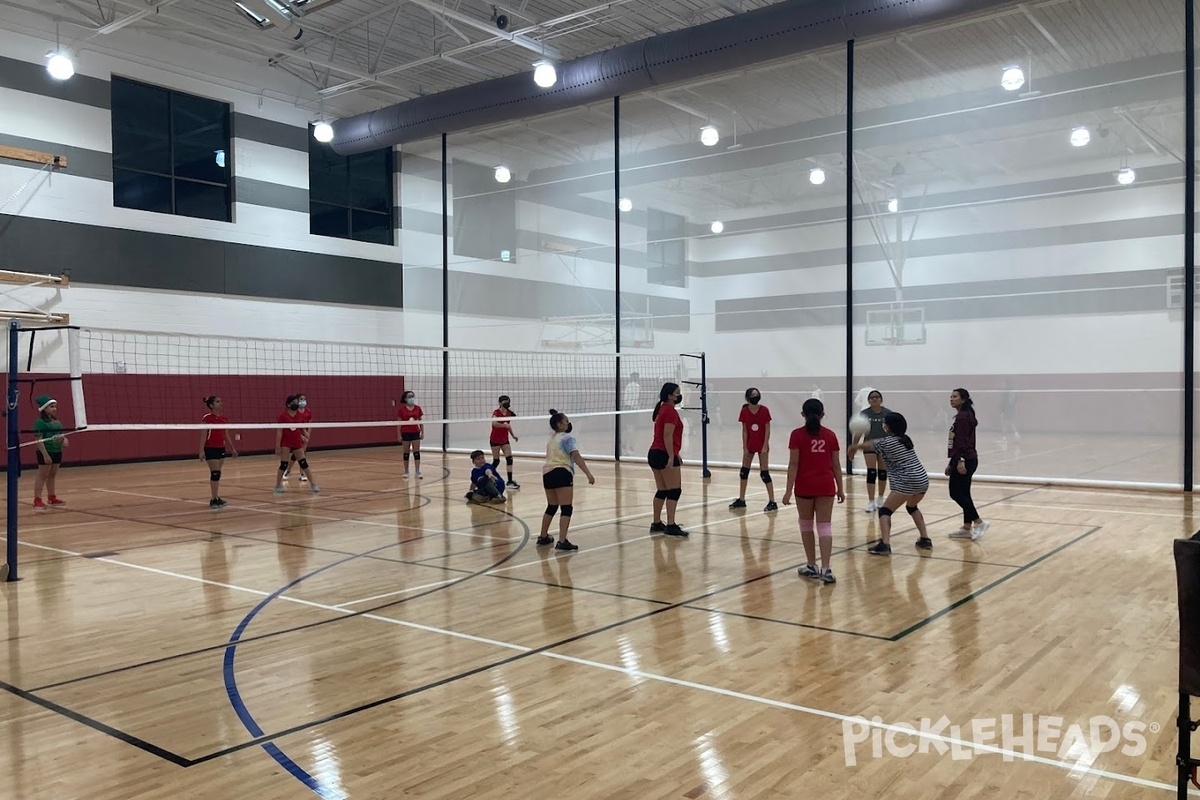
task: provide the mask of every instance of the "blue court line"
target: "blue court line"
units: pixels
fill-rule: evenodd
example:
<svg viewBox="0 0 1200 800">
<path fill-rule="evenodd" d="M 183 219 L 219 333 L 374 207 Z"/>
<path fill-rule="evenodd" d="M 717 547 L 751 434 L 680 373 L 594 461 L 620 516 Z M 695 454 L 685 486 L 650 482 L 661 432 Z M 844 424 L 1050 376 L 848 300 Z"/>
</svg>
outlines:
<svg viewBox="0 0 1200 800">
<path fill-rule="evenodd" d="M 257 738 L 266 735 L 246 706 L 237 683 L 235 668 L 236 649 L 248 626 L 264 608 L 290 589 L 314 576 L 353 560 L 369 556 L 380 551 L 426 538 L 419 536 L 385 545 L 335 561 L 297 578 L 268 595 L 245 616 L 234 630 L 226 647 L 223 660 L 223 679 L 228 698 L 235 712 L 247 731 Z M 290 774 L 324 800 L 346 800 L 345 796 L 324 784 L 298 764 L 271 741 L 261 745 L 265 752 Z M 530 537 L 529 527 L 525 525 L 525 536 L 515 549 L 499 561 L 479 571 L 464 576 L 458 581 L 373 608 L 349 614 L 346 618 L 356 617 L 453 587 L 478 576 L 506 562 L 524 548 Z"/>
</svg>

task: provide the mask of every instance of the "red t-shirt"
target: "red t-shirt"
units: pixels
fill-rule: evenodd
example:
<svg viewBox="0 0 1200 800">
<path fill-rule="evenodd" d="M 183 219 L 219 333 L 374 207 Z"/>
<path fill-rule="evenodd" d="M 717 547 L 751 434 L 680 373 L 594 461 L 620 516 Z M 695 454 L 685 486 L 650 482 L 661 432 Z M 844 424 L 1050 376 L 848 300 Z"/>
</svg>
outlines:
<svg viewBox="0 0 1200 800">
<path fill-rule="evenodd" d="M 226 441 L 226 432 L 224 428 L 218 427 L 213 427 L 208 432 L 204 445 L 205 448 L 224 448 Z M 201 422 L 207 425 L 218 426 L 228 423 L 228 418 L 223 415 L 218 415 L 211 413 L 206 413 Z"/>
<path fill-rule="evenodd" d="M 399 408 L 397 416 L 400 421 L 405 422 L 413 420 L 419 420 L 423 418 L 423 411 L 419 405 L 414 404 L 411 408 L 405 404 L 401 404 Z M 420 433 L 420 425 L 409 424 L 400 426 L 401 433 Z"/>
<path fill-rule="evenodd" d="M 510 429 L 506 427 L 491 427 L 489 444 L 504 445 L 509 444 L 510 434 Z M 508 409 L 498 408 L 492 414 L 493 418 L 499 418 L 516 417 L 515 413 Z"/>
<path fill-rule="evenodd" d="M 751 406 L 747 404 L 743 406 L 739 416 L 739 422 L 743 424 L 746 431 L 746 445 L 748 453 L 760 453 L 767 444 L 766 435 L 766 426 L 772 419 L 768 407 L 759 404 L 757 413 L 751 410 Z"/>
<path fill-rule="evenodd" d="M 282 433 L 280 442 L 280 446 L 292 449 L 301 449 L 305 446 L 301 427 L 291 427 L 282 429 Z M 289 424 L 299 424 L 303 422 L 302 416 L 299 411 L 294 415 L 290 412 L 286 410 L 279 415 L 278 423 Z"/>
<path fill-rule="evenodd" d="M 663 403 L 660 407 L 657 417 L 654 421 L 653 438 L 651 449 L 663 450 L 668 451 L 669 455 L 677 456 L 681 453 L 683 434 L 683 423 L 674 405 L 670 403 Z M 668 448 L 664 441 L 664 429 L 666 424 L 674 424 L 672 448 Z"/>
<path fill-rule="evenodd" d="M 839 452 L 839 444 L 835 433 L 823 426 L 815 437 L 803 426 L 792 431 L 789 441 L 789 450 L 799 450 L 799 464 L 793 489 L 794 493 L 797 497 L 820 497 L 835 496 L 836 490 L 832 454 Z"/>
</svg>

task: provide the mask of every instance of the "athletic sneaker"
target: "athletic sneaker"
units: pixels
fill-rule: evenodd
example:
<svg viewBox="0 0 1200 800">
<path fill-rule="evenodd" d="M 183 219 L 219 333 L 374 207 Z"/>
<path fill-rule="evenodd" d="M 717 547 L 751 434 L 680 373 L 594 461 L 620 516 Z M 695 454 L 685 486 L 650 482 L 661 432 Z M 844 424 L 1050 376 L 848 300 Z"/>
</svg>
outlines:
<svg viewBox="0 0 1200 800">
<path fill-rule="evenodd" d="M 918 549 L 927 550 L 933 550 L 933 543 L 931 538 L 918 538 L 915 545 Z"/>
<path fill-rule="evenodd" d="M 494 504 L 505 504 L 507 501 L 505 497 L 501 496 L 498 496 L 491 498 L 490 502 Z"/>
<path fill-rule="evenodd" d="M 409 473 L 406 469 L 402 476 L 402 479 L 407 480 L 409 479 Z"/>
<path fill-rule="evenodd" d="M 885 543 L 881 540 L 874 545 L 868 548 L 868 553 L 876 555 L 891 555 L 892 551 L 890 544 Z"/>
<path fill-rule="evenodd" d="M 47 502 L 49 506 L 62 506 L 67 503 L 56 496 L 50 495 Z"/>
<path fill-rule="evenodd" d="M 836 582 L 836 579 L 830 569 L 826 569 L 819 574 L 820 581 L 826 584 L 831 584 Z"/>
<path fill-rule="evenodd" d="M 209 505 L 209 509 L 217 509 L 221 508 L 226 505 L 224 501 L 219 499 L 211 499 Z"/>
<path fill-rule="evenodd" d="M 285 471 L 282 477 L 283 482 L 284 481 L 288 481 L 290 477 L 289 473 Z"/>
<path fill-rule="evenodd" d="M 747 505 L 744 499 L 739 498 L 733 501 L 729 506 L 730 509 L 735 509 L 746 508 Z"/>
<path fill-rule="evenodd" d="M 274 488 L 274 493 L 277 494 L 284 494 L 285 490 L 283 486 L 277 486 L 275 487 Z"/>
<path fill-rule="evenodd" d="M 465 499 L 468 501 L 474 501 L 474 493 L 469 491 L 465 494 Z"/>
<path fill-rule="evenodd" d="M 821 571 L 813 564 L 806 564 L 806 565 L 798 569 L 798 575 L 803 578 L 810 578 L 815 579 L 821 577 Z"/>
<path fill-rule="evenodd" d="M 300 479 L 301 482 L 309 482 L 309 478 L 302 474 L 301 474 Z"/>
<path fill-rule="evenodd" d="M 539 537 L 536 541 L 536 546 L 548 546 L 555 543 L 555 540 L 553 536 L 548 536 L 544 537 Z"/>
<path fill-rule="evenodd" d="M 418 480 L 423 479 L 423 476 L 419 469 L 415 472 L 416 477 Z"/>
<path fill-rule="evenodd" d="M 975 524 L 974 528 L 970 530 L 969 535 L 972 541 L 978 541 L 987 532 L 991 525 L 986 521 L 982 520 Z"/>
<path fill-rule="evenodd" d="M 564 539 L 556 542 L 555 549 L 559 551 L 576 551 L 580 548 L 568 540 Z"/>
<path fill-rule="evenodd" d="M 948 534 L 948 538 L 953 539 L 972 539 L 976 538 L 971 528 L 964 525 L 963 527 Z"/>
<path fill-rule="evenodd" d="M 520 484 L 515 481 L 510 480 L 507 484 L 507 488 L 514 490 L 518 490 L 521 488 Z"/>
<path fill-rule="evenodd" d="M 877 511 L 878 507 L 876 503 L 872 501 L 863 509 L 865 513 L 873 513 Z"/>
<path fill-rule="evenodd" d="M 44 510 L 47 508 L 43 500 L 39 497 L 34 499 L 33 504 L 33 508 L 36 509 Z"/>
<path fill-rule="evenodd" d="M 310 485 L 310 489 L 313 494 L 319 494 L 320 490 L 319 486 L 313 481 Z"/>
<path fill-rule="evenodd" d="M 650 533 L 661 533 L 665 531 L 665 527 L 664 523 L 660 522 L 652 522 L 649 528 Z"/>
<path fill-rule="evenodd" d="M 663 533 L 668 536 L 679 537 L 689 537 L 689 532 L 683 529 L 677 524 L 669 524 L 664 527 Z"/>
<path fill-rule="evenodd" d="M 774 501 L 770 501 L 772 502 L 767 503 L 764 509 L 764 512 L 771 512 L 778 511 L 778 504 Z"/>
</svg>

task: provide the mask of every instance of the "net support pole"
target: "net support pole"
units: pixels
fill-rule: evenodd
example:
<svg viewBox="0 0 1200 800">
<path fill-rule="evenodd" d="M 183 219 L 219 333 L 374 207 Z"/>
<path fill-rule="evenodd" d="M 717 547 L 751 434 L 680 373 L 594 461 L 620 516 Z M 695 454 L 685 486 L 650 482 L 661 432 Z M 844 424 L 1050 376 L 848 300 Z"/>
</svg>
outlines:
<svg viewBox="0 0 1200 800">
<path fill-rule="evenodd" d="M 1196 197 L 1196 124 L 1195 37 L 1194 0 L 1185 0 L 1185 46 L 1184 50 L 1185 64 L 1185 143 L 1184 219 L 1185 223 L 1184 250 L 1184 357 L 1183 484 L 1185 491 L 1190 492 L 1194 489 L 1195 383 L 1195 233 Z"/>
<path fill-rule="evenodd" d="M 442 348 L 442 417 L 447 420 L 450 416 L 449 404 L 450 384 L 449 373 L 450 357 L 448 349 L 450 345 L 449 336 L 449 208 L 448 182 L 449 178 L 448 163 L 448 135 L 443 133 L 441 139 L 441 151 L 442 251 Z M 447 454 L 449 445 L 448 437 L 449 426 L 445 421 L 442 425 L 442 452 Z"/>
<path fill-rule="evenodd" d="M 706 352 L 700 352 L 701 376 L 700 387 L 701 401 L 701 424 L 702 446 L 702 474 L 704 478 L 710 478 L 708 451 L 708 433 L 709 419 L 707 398 Z"/>
<path fill-rule="evenodd" d="M 614 134 L 613 145 L 614 167 L 614 191 L 612 209 L 614 220 L 614 336 L 616 357 L 615 370 L 614 407 L 618 412 L 622 410 L 621 361 L 621 260 L 620 255 L 621 247 L 620 214 L 617 206 L 620 195 L 620 96 L 613 98 Z M 614 442 L 614 461 L 619 462 L 621 458 L 621 414 L 615 415 Z"/>
<path fill-rule="evenodd" d="M 20 468 L 18 403 L 19 397 L 18 371 L 20 322 L 14 319 L 8 322 L 8 364 L 6 434 L 7 447 L 6 478 L 7 495 L 6 500 L 6 581 L 18 581 L 18 550 L 19 474 Z"/>
<path fill-rule="evenodd" d="M 846 134 L 845 145 L 846 149 L 845 244 L 846 269 L 845 274 L 846 293 L 845 346 L 846 359 L 845 411 L 848 422 L 853 416 L 854 376 L 853 347 L 854 343 L 853 250 L 854 243 L 853 230 L 853 193 L 854 171 L 853 167 L 854 95 L 854 40 L 848 40 L 846 47 L 847 88 Z M 853 461 L 846 447 L 846 474 L 853 475 Z M 852 441 L 852 437 L 847 428 L 847 441 Z"/>
</svg>

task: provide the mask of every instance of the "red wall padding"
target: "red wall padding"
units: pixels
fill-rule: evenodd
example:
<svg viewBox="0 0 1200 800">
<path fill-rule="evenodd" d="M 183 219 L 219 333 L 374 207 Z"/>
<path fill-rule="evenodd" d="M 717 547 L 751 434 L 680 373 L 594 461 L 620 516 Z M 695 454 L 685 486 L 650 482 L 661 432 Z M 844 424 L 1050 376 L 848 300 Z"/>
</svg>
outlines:
<svg viewBox="0 0 1200 800">
<path fill-rule="evenodd" d="M 229 423 L 274 423 L 283 409 L 286 396 L 304 390 L 316 422 L 355 422 L 394 420 L 404 385 L 403 377 L 262 375 L 239 376 L 95 374 L 84 377 L 84 391 L 89 425 L 104 424 L 199 423 L 207 411 L 201 399 L 214 393 L 222 398 Z M 143 431 L 81 432 L 72 436 L 63 463 L 96 463 L 194 456 L 199 452 L 200 430 L 171 431 Z M 38 412 L 33 398 L 47 393 L 58 401 L 60 419 L 68 429 L 76 425 L 69 380 L 61 375 L 25 375 L 21 378 L 34 382 L 21 385 L 20 418 L 23 444 L 32 440 L 31 430 Z M 314 448 L 391 444 L 398 439 L 395 426 L 361 428 L 314 429 L 311 442 Z M 240 453 L 262 453 L 274 450 L 275 429 L 229 431 L 241 437 L 234 443 Z M 36 464 L 33 446 L 21 448 L 23 465 Z"/>
</svg>

